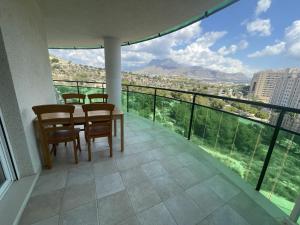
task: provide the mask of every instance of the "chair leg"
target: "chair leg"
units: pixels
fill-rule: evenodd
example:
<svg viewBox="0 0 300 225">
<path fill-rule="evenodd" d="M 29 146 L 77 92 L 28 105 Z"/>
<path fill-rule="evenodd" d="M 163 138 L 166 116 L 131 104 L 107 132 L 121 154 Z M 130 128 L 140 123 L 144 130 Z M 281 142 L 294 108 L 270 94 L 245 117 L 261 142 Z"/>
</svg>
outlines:
<svg viewBox="0 0 300 225">
<path fill-rule="evenodd" d="M 110 157 L 114 156 L 113 155 L 112 146 L 112 135 L 108 137 L 109 144 L 110 150 Z"/>
<path fill-rule="evenodd" d="M 65 146 L 67 146 L 67 142 L 65 142 Z"/>
<path fill-rule="evenodd" d="M 56 155 L 57 150 L 56 152 L 57 149 L 56 148 L 56 144 L 53 144 L 52 146 L 51 153 L 52 151 L 55 157 Z"/>
<path fill-rule="evenodd" d="M 79 151 L 81 152 L 81 147 L 80 140 L 80 136 L 78 136 L 77 139 L 77 146 Z"/>
<path fill-rule="evenodd" d="M 88 141 L 88 161 L 91 161 L 91 142 L 89 138 Z"/>
<path fill-rule="evenodd" d="M 78 160 L 77 149 L 76 142 L 77 141 L 73 140 L 73 146 L 75 161 L 75 163 L 78 164 Z"/>
</svg>

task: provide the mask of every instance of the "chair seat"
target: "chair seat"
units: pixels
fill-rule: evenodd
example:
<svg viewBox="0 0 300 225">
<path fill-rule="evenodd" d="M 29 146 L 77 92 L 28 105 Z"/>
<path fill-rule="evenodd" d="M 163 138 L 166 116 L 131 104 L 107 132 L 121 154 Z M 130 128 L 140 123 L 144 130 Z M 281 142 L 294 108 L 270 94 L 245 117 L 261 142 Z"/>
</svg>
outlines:
<svg viewBox="0 0 300 225">
<path fill-rule="evenodd" d="M 48 141 L 53 143 L 69 141 L 73 140 L 72 130 L 58 130 L 48 135 Z M 80 128 L 75 128 L 75 133 L 77 138 L 79 136 Z"/>
</svg>

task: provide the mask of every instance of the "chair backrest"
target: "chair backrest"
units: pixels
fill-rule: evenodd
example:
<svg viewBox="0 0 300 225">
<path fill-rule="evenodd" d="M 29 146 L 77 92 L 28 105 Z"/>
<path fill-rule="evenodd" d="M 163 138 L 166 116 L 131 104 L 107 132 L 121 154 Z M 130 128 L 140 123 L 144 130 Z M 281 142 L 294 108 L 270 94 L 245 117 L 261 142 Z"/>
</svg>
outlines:
<svg viewBox="0 0 300 225">
<path fill-rule="evenodd" d="M 94 99 L 98 99 L 101 101 L 99 102 L 98 100 L 97 103 L 107 103 L 108 95 L 106 94 L 89 94 L 88 96 L 90 104 L 91 103 L 96 103 L 96 101 L 94 101 Z"/>
<path fill-rule="evenodd" d="M 33 106 L 32 109 L 37 116 L 40 130 L 44 138 L 48 138 L 51 133 L 53 133 L 58 130 L 69 131 L 73 132 L 73 133 L 75 139 L 75 135 L 74 122 L 73 115 L 75 108 L 75 106 L 71 105 L 57 105 L 53 104 L 55 105 L 43 105 Z"/>
<path fill-rule="evenodd" d="M 112 121 L 114 106 L 113 104 L 109 104 L 105 103 L 101 104 L 97 103 L 91 103 L 93 104 L 88 104 L 82 105 L 83 110 L 85 114 L 85 120 L 86 128 L 87 128 L 100 125 L 105 125 L 110 127 L 110 131 L 112 126 Z"/>
<path fill-rule="evenodd" d="M 62 98 L 64 99 L 64 103 L 67 104 L 85 104 L 85 100 L 86 96 L 84 94 L 72 93 L 68 93 L 66 94 L 62 94 Z M 68 101 L 69 100 L 71 101 Z"/>
</svg>

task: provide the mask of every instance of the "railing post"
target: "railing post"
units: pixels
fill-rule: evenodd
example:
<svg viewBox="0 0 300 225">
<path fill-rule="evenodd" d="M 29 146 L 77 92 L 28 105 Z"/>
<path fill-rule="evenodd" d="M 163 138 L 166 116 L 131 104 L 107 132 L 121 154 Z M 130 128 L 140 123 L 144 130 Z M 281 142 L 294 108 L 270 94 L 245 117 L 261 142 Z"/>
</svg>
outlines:
<svg viewBox="0 0 300 225">
<path fill-rule="evenodd" d="M 153 108 L 153 122 L 155 122 L 156 112 L 156 101 L 157 91 L 156 87 L 154 93 Z"/>
<path fill-rule="evenodd" d="M 127 106 L 127 112 L 129 112 L 129 87 L 130 86 L 126 85 L 126 94 L 127 94 L 126 98 L 127 104 L 126 102 Z"/>
<path fill-rule="evenodd" d="M 76 81 L 77 93 L 80 94 L 79 87 L 79 83 L 80 82 Z"/>
<path fill-rule="evenodd" d="M 278 118 L 277 121 L 269 147 L 266 157 L 264 161 L 264 162 L 260 175 L 258 182 L 256 186 L 256 190 L 259 191 L 260 189 L 265 176 L 270 160 L 274 147 L 276 143 L 277 138 L 280 130 L 280 128 L 282 124 L 285 113 L 285 112 L 283 109 L 280 113 Z"/>
<path fill-rule="evenodd" d="M 189 125 L 188 136 L 188 140 L 190 140 L 192 127 L 193 120 L 194 110 L 195 106 L 196 94 L 193 94 L 193 99 L 191 113 Z"/>
</svg>

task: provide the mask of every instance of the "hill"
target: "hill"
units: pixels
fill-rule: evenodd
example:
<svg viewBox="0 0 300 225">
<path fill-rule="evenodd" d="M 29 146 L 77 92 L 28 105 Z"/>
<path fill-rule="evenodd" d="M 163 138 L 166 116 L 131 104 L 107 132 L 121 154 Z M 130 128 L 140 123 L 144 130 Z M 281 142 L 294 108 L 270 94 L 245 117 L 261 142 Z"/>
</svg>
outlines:
<svg viewBox="0 0 300 225">
<path fill-rule="evenodd" d="M 200 66 L 189 66 L 177 63 L 171 59 L 156 59 L 151 61 L 148 65 L 135 71 L 136 73 L 151 76 L 155 75 L 174 76 L 186 76 L 186 77 L 206 82 L 215 83 L 229 82 L 234 83 L 249 83 L 250 79 L 249 77 L 242 73 L 227 73 L 215 70 L 204 68 Z"/>
</svg>

